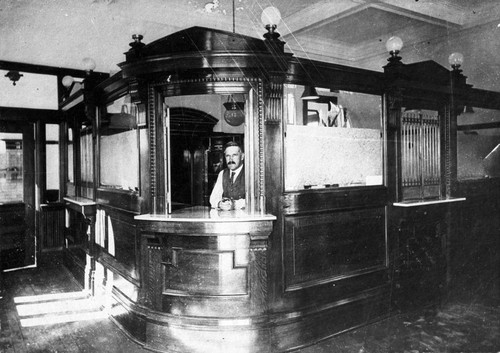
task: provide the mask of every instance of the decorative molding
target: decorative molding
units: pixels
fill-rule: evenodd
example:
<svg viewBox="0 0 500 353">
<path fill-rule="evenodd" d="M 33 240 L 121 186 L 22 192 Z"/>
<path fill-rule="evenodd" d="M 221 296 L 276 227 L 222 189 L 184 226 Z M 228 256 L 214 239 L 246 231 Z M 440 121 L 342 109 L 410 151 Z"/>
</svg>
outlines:
<svg viewBox="0 0 500 353">
<path fill-rule="evenodd" d="M 388 90 L 387 95 L 386 93 L 388 108 L 388 112 L 387 121 L 388 127 L 394 128 L 398 128 L 400 124 L 402 114 L 401 113 L 401 109 L 403 100 L 403 96 L 401 90 L 395 88 Z"/>
<path fill-rule="evenodd" d="M 156 213 L 157 202 L 156 201 L 157 184 L 156 171 L 156 158 L 157 154 L 156 147 L 156 114 L 154 94 L 154 89 L 150 84 L 148 87 L 148 109 L 149 131 L 150 157 L 150 188 L 152 207 L 153 213 Z"/>
<path fill-rule="evenodd" d="M 265 98 L 267 107 L 265 119 L 266 124 L 269 123 L 280 123 L 282 118 L 282 107 L 283 85 L 282 81 L 278 83 L 275 76 L 274 79 L 269 83 L 268 87 L 268 91 Z"/>
<path fill-rule="evenodd" d="M 143 81 L 136 78 L 135 79 L 129 82 L 129 93 L 131 97 L 131 102 L 135 104 L 139 104 L 144 103 L 144 98 L 145 100 L 144 93 L 144 83 Z"/>
<path fill-rule="evenodd" d="M 268 262 L 267 243 L 266 247 L 250 248 L 250 260 L 249 273 L 251 280 L 250 297 L 251 307 L 254 312 L 260 311 L 265 312 L 268 310 L 268 281 L 267 268 Z"/>
<path fill-rule="evenodd" d="M 186 79 L 172 79 L 172 75 L 166 75 L 160 79 L 150 83 L 150 86 L 154 87 L 167 85 L 186 84 L 209 83 L 231 82 L 240 83 L 251 83 L 260 81 L 260 79 L 255 77 L 235 76 L 228 76 L 210 75 L 205 77 L 201 77 Z"/>
<path fill-rule="evenodd" d="M 191 296 L 212 297 L 249 296 L 248 262 L 238 264 L 237 260 L 242 256 L 236 256 L 236 250 L 219 250 L 191 249 L 180 247 L 166 247 L 164 254 L 164 259 L 160 264 L 164 269 L 161 276 L 163 284 L 162 295 L 177 296 L 186 297 Z M 218 273 L 214 272 L 204 272 L 206 268 L 198 267 L 203 265 L 209 268 L 214 268 L 218 267 Z M 205 274 L 203 276 L 195 275 L 193 271 Z"/>
<path fill-rule="evenodd" d="M 448 103 L 445 107 L 443 117 L 444 143 L 444 171 L 445 193 L 446 197 L 452 196 L 452 175 L 451 148 L 451 122 L 453 111 L 453 109 Z"/>
<path fill-rule="evenodd" d="M 162 306 L 162 295 L 161 297 L 163 281 L 161 270 L 163 269 L 158 264 L 162 262 L 163 256 L 163 247 L 155 245 L 147 245 L 146 261 L 147 263 L 145 270 L 147 276 L 146 280 L 147 284 L 147 291 L 145 300 L 146 304 L 150 304 L 153 309 L 157 310 L 161 310 Z"/>
<path fill-rule="evenodd" d="M 265 172 L 264 139 L 264 119 L 263 112 L 264 108 L 263 89 L 263 81 L 259 78 L 257 87 L 258 103 L 258 142 L 257 140 L 258 148 L 258 187 L 260 207 L 261 212 L 265 212 Z"/>
</svg>

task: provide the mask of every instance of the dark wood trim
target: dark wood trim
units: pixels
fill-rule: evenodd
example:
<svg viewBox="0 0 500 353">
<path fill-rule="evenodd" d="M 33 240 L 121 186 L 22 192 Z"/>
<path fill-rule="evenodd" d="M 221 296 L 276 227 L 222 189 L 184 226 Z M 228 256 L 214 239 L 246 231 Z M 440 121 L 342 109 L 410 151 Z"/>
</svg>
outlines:
<svg viewBox="0 0 500 353">
<path fill-rule="evenodd" d="M 86 71 L 82 70 L 68 68 L 56 67 L 41 65 L 24 63 L 7 61 L 0 61 L 0 69 L 5 70 L 14 70 L 22 72 L 26 72 L 40 74 L 54 75 L 62 77 L 66 75 L 70 75 L 76 77 L 86 77 Z M 93 72 L 93 74 L 101 76 L 106 76 L 107 74 L 103 73 Z"/>
<path fill-rule="evenodd" d="M 475 88 L 471 88 L 463 92 L 457 92 L 462 99 L 463 104 L 469 105 L 469 106 L 481 108 L 490 109 L 500 110 L 500 92 L 497 92 L 480 89 Z"/>
<path fill-rule="evenodd" d="M 493 129 L 500 128 L 500 122 L 492 122 L 488 123 L 469 124 L 465 125 L 458 125 L 457 130 L 460 131 L 469 131 L 474 130 L 489 129 Z"/>
<path fill-rule="evenodd" d="M 294 58 L 289 60 L 289 68 L 286 76 L 285 83 L 300 84 L 328 88 L 334 90 L 338 89 L 363 93 L 382 95 L 384 86 L 384 75 L 378 72 L 361 69 L 328 63 L 299 58 Z"/>
<path fill-rule="evenodd" d="M 35 109 L 23 108 L 0 107 L 0 121 L 14 121 L 33 122 L 42 121 L 46 123 L 59 123 L 64 120 L 64 115 L 60 111 L 56 110 Z"/>
<path fill-rule="evenodd" d="M 96 200 L 99 205 L 107 206 L 136 214 L 141 213 L 142 204 L 143 202 L 137 192 L 132 192 L 121 190 L 109 189 L 98 186 L 96 194 Z"/>
<path fill-rule="evenodd" d="M 333 188 L 314 190 L 306 190 L 295 192 L 285 192 L 282 198 L 283 214 L 290 215 L 292 214 L 318 212 L 336 210 L 376 207 L 383 207 L 387 205 L 387 195 L 388 191 L 385 186 L 368 186 L 366 187 L 357 187 Z"/>
<path fill-rule="evenodd" d="M 95 255 L 96 261 L 100 263 L 114 272 L 118 274 L 137 287 L 140 287 L 140 280 L 130 275 L 130 271 L 120 262 L 116 260 L 113 256 L 107 253 L 104 249 L 99 246 L 96 246 L 96 250 L 97 250 Z"/>
</svg>

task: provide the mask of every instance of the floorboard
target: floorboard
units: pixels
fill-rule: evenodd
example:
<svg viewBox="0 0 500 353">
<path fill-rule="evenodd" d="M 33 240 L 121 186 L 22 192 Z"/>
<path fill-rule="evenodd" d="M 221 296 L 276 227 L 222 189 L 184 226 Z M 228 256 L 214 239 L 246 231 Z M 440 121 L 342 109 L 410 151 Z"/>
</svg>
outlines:
<svg viewBox="0 0 500 353">
<path fill-rule="evenodd" d="M 451 297 L 440 308 L 430 308 L 402 315 L 396 315 L 380 322 L 344 333 L 296 351 L 300 353 L 386 353 L 390 352 L 407 353 L 441 352 L 448 353 L 500 353 L 500 303 L 499 278 L 494 278 L 488 286 L 476 291 L 465 291 Z M 40 318 L 44 320 L 51 316 L 37 315 L 25 316 L 18 314 L 19 304 L 14 302 L 15 297 L 34 296 L 82 291 L 79 284 L 63 266 L 59 256 L 53 256 L 41 262 L 38 268 L 6 273 L 1 277 L 0 308 L 0 353 L 43 353 L 47 352 L 90 353 L 114 353 L 149 352 L 128 338 L 110 319 L 105 317 L 90 320 L 25 327 L 21 325 L 22 320 Z M 46 298 L 45 302 L 61 303 Z"/>
</svg>

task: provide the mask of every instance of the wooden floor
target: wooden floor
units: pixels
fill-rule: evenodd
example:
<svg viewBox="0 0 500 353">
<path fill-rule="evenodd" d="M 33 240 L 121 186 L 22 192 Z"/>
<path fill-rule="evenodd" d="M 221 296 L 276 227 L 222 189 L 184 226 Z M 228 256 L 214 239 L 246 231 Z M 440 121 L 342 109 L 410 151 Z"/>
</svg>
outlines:
<svg viewBox="0 0 500 353">
<path fill-rule="evenodd" d="M 82 294 L 80 287 L 63 266 L 57 256 L 52 256 L 48 260 L 44 260 L 38 268 L 6 273 L 2 275 L 2 286 L 0 304 L 0 353 L 83 352 L 107 352 L 112 353 L 149 352 L 130 340 L 106 317 L 98 309 L 91 299 Z M 500 298 L 497 277 L 490 284 L 476 293 L 465 291 L 436 309 L 428 309 L 404 315 L 398 315 L 374 324 L 342 334 L 298 351 L 302 353 L 330 353 L 334 352 L 349 353 L 378 353 L 397 352 L 406 353 L 445 352 L 500 353 Z M 51 322 L 52 318 L 61 321 L 66 318 L 71 321 L 69 314 L 76 314 L 77 321 L 61 323 Z M 66 297 L 56 298 L 61 292 Z"/>
</svg>

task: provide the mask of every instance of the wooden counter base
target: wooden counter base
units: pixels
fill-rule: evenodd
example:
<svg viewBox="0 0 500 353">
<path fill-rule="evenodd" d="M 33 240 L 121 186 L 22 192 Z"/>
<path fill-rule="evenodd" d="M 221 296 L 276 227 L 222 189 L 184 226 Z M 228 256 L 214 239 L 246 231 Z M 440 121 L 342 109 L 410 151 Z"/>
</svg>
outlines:
<svg viewBox="0 0 500 353">
<path fill-rule="evenodd" d="M 267 255 L 268 238 L 271 233 L 275 217 L 270 215 L 248 214 L 243 211 L 220 212 L 201 207 L 195 207 L 168 215 L 142 215 L 134 217 L 141 234 L 141 284 L 137 300 L 132 300 L 115 287 L 113 291 L 114 305 L 111 313 L 117 323 L 133 338 L 149 349 L 168 352 L 265 352 L 269 346 L 268 340 Z"/>
</svg>

